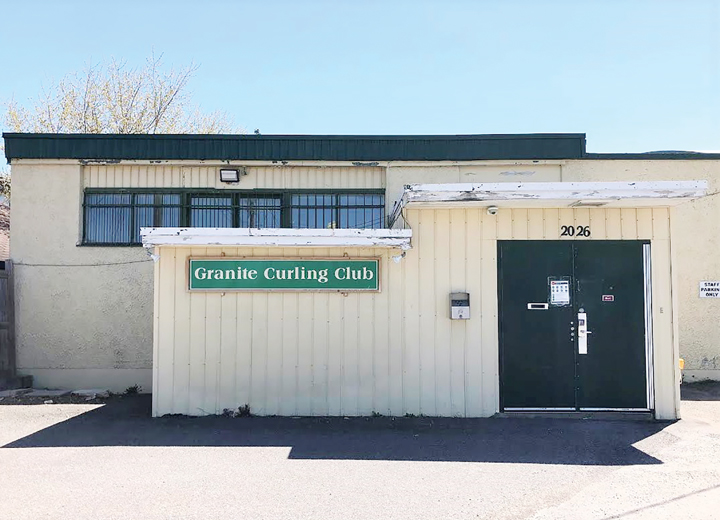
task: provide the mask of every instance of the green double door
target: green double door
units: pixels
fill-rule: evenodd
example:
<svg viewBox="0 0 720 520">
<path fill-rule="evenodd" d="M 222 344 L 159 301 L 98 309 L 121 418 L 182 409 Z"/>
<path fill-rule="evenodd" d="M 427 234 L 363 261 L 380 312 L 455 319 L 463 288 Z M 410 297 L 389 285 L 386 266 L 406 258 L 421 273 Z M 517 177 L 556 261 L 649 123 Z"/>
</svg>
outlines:
<svg viewBox="0 0 720 520">
<path fill-rule="evenodd" d="M 635 241 L 500 241 L 498 245 L 499 273 L 500 398 L 502 410 L 647 410 L 652 408 L 648 366 L 651 358 L 649 308 L 649 243 Z"/>
</svg>

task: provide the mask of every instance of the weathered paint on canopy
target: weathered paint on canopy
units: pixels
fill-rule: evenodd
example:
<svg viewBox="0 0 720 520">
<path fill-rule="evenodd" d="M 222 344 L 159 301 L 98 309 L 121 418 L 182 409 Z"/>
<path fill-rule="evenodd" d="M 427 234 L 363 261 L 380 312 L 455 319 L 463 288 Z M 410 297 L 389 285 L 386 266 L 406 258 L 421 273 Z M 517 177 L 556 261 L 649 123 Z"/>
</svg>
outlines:
<svg viewBox="0 0 720 520">
<path fill-rule="evenodd" d="M 406 186 L 402 199 L 404 204 L 427 202 L 485 202 L 489 203 L 512 202 L 522 202 L 535 206 L 539 204 L 547 207 L 548 203 L 556 203 L 562 206 L 586 205 L 603 206 L 625 201 L 635 206 L 669 206 L 705 196 L 707 192 L 707 181 L 701 180 L 687 181 L 619 182 L 577 182 L 477 183 L 413 184 Z"/>
<path fill-rule="evenodd" d="M 221 245 L 263 247 L 267 246 L 290 247 L 369 247 L 410 249 L 411 245 L 412 230 L 408 229 L 294 229 L 272 228 L 171 228 L 141 228 L 143 245 L 150 248 L 162 245 Z"/>
</svg>

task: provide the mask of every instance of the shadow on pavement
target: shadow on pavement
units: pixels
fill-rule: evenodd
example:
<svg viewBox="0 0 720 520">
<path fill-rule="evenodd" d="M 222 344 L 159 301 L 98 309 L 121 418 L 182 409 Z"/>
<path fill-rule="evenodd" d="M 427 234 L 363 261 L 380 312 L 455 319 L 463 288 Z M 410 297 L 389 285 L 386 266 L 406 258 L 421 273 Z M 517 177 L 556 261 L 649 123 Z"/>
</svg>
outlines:
<svg viewBox="0 0 720 520">
<path fill-rule="evenodd" d="M 661 431 L 668 423 L 624 421 L 592 421 L 557 419 L 526 419 L 522 418 L 484 419 L 393 418 L 382 417 L 324 418 L 249 417 L 244 418 L 167 416 L 160 418 L 150 418 L 151 401 L 148 395 L 112 399 L 103 406 L 38 431 L 8 444 L 4 448 L 117 446 L 256 447 L 290 447 L 290 459 L 327 459 L 488 462 L 552 464 L 611 465 L 661 464 L 659 460 L 633 447 L 634 443 Z"/>
<path fill-rule="evenodd" d="M 681 399 L 687 401 L 720 401 L 720 382 L 716 381 L 700 381 L 702 382 L 687 383 L 681 384 Z"/>
</svg>

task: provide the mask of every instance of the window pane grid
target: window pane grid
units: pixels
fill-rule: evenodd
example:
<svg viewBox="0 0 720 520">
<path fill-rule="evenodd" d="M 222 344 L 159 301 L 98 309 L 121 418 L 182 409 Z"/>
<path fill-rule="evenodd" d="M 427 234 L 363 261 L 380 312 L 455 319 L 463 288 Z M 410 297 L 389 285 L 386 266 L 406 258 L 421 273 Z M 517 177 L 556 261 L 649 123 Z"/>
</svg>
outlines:
<svg viewBox="0 0 720 520">
<path fill-rule="evenodd" d="M 281 227 L 282 199 L 280 196 L 260 196 L 248 194 L 238 194 L 238 227 L 259 228 L 276 228 Z"/>
<path fill-rule="evenodd" d="M 85 198 L 84 235 L 84 243 L 120 245 L 132 245 L 141 244 L 140 227 L 175 227 L 180 225 L 181 203 L 180 194 L 170 194 L 158 195 L 150 193 L 88 193 Z"/>
<path fill-rule="evenodd" d="M 116 193 L 89 192 L 85 194 L 83 243 L 103 245 L 135 245 L 141 243 L 140 227 L 225 227 L 278 228 L 282 227 L 330 229 L 335 228 L 361 228 L 376 229 L 385 227 L 384 195 L 379 193 L 314 193 L 292 192 L 288 193 L 228 192 L 160 192 Z"/>
<path fill-rule="evenodd" d="M 380 194 L 347 194 L 338 193 L 317 195 L 293 194 L 291 198 L 291 227 L 296 228 L 367 228 L 376 229 L 385 227 L 384 204 L 384 196 Z"/>
<path fill-rule="evenodd" d="M 212 227 L 216 228 L 233 227 L 233 203 L 232 196 L 202 196 L 191 196 L 190 201 L 190 227 Z"/>
</svg>

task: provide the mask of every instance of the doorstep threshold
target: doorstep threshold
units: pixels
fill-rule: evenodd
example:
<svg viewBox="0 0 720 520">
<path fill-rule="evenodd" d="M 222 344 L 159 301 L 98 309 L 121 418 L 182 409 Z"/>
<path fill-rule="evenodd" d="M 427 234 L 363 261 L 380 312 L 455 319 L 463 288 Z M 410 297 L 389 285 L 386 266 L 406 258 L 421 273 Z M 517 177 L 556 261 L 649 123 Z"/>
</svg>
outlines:
<svg viewBox="0 0 720 520">
<path fill-rule="evenodd" d="M 529 418 L 591 420 L 616 420 L 639 421 L 654 421 L 655 417 L 653 411 L 549 411 L 527 410 L 515 410 L 511 411 L 503 411 L 496 414 L 492 417 L 499 418 Z"/>
</svg>

